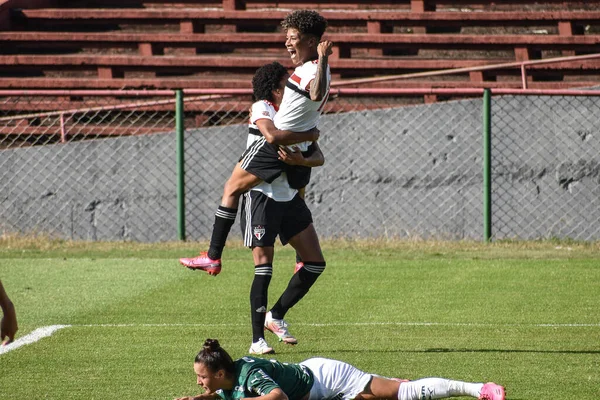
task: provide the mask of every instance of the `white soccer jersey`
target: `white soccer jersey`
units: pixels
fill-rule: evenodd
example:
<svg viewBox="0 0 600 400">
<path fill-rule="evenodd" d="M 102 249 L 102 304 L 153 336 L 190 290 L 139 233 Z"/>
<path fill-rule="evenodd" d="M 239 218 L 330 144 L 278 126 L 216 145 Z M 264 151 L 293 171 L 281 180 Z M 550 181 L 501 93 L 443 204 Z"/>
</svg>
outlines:
<svg viewBox="0 0 600 400">
<path fill-rule="evenodd" d="M 274 120 L 275 126 L 281 130 L 288 130 L 296 132 L 302 132 L 316 127 L 321 114 L 329 94 L 329 85 L 331 80 L 331 76 L 329 66 L 327 66 L 326 76 L 327 78 L 327 91 L 323 100 L 316 102 L 311 100 L 308 85 L 316 77 L 318 61 L 314 60 L 297 67 L 294 72 L 287 81 L 282 101 Z M 306 151 L 311 142 L 302 142 L 297 145 L 302 151 Z"/>
<path fill-rule="evenodd" d="M 281 202 L 291 201 L 298 191 L 290 187 L 288 182 L 286 173 L 284 172 L 270 184 L 263 181 L 251 189 L 263 193 L 268 197 L 276 201 Z M 250 132 L 247 141 L 247 148 L 258 139 L 262 137 L 255 122 L 261 119 L 273 119 L 277 112 L 275 105 L 267 100 L 262 100 L 254 103 L 251 108 L 251 115 L 249 128 Z M 258 134 L 251 134 L 253 132 Z"/>
<path fill-rule="evenodd" d="M 269 101 L 265 100 L 260 100 L 252 104 L 251 109 L 251 114 L 249 124 L 249 132 L 247 140 L 247 144 L 246 148 L 250 147 L 252 143 L 262 136 L 262 135 L 256 123 L 260 119 L 266 119 L 273 120 L 276 114 L 277 110 L 276 106 Z"/>
<path fill-rule="evenodd" d="M 290 187 L 288 182 L 286 173 L 284 172 L 270 184 L 263 181 L 259 184 L 250 190 L 257 191 L 262 193 L 268 197 L 278 202 L 284 202 L 291 201 L 297 193 L 298 191 Z"/>
</svg>

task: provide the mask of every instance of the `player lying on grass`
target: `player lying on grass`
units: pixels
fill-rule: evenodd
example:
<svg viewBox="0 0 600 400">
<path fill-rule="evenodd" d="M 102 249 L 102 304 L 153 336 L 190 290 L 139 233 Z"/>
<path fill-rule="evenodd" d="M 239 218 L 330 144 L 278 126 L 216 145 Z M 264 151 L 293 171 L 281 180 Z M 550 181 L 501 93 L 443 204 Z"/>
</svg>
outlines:
<svg viewBox="0 0 600 400">
<path fill-rule="evenodd" d="M 246 356 L 233 361 L 229 354 L 222 348 L 217 340 L 207 339 L 201 351 L 196 355 L 193 366 L 197 377 L 197 384 L 204 389 L 204 393 L 196 396 L 184 397 L 178 400 L 237 400 L 245 398 L 257 398 L 263 400 L 375 400 L 379 399 L 396 400 L 422 400 L 439 399 L 460 396 L 467 396 L 483 400 L 505 400 L 505 392 L 503 387 L 494 383 L 473 383 L 433 377 L 412 381 L 383 377 L 378 375 L 366 373 L 345 362 L 322 358 L 311 358 L 297 364 L 281 362 Z"/>
<path fill-rule="evenodd" d="M 287 33 L 285 44 L 293 63 L 297 65 L 293 75 L 285 82 L 285 88 L 279 109 L 275 117 L 255 119 L 257 115 L 253 111 L 251 123 L 255 123 L 262 136 L 251 144 L 242 157 L 225 185 L 222 199 L 215 216 L 209 250 L 194 258 L 181 258 L 180 263 L 189 268 L 202 270 L 212 275 L 218 275 L 221 270 L 221 256 L 227 237 L 236 217 L 240 195 L 263 181 L 270 183 L 285 171 L 291 187 L 295 189 L 304 188 L 310 179 L 310 167 L 316 165 L 311 163 L 311 154 L 319 149 L 317 145 L 311 145 L 318 136 L 315 129 L 329 93 L 330 73 L 327 59 L 332 52 L 332 43 L 328 41 L 320 42 L 328 22 L 315 11 L 297 10 L 286 16 L 282 24 Z M 291 162 L 302 163 L 292 168 L 286 168 L 280 152 L 281 145 L 287 145 L 295 143 L 305 157 L 303 162 L 301 158 L 292 158 Z M 288 148 L 289 152 L 293 152 L 294 148 Z M 259 96 L 256 100 L 265 100 Z"/>
</svg>

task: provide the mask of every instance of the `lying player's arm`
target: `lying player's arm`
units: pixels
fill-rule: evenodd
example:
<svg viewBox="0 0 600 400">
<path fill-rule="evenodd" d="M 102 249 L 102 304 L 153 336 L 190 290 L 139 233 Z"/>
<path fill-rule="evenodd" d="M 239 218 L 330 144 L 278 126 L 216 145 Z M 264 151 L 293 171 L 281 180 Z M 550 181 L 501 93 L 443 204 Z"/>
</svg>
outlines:
<svg viewBox="0 0 600 400">
<path fill-rule="evenodd" d="M 276 388 L 272 390 L 267 394 L 256 397 L 246 398 L 240 400 L 246 400 L 244 399 L 251 400 L 288 400 L 288 396 L 284 393 L 282 389 L 278 388 Z"/>
<path fill-rule="evenodd" d="M 213 392 L 214 393 L 203 393 L 196 396 L 192 396 L 184 397 L 176 399 L 177 400 L 215 400 L 220 399 L 220 396 Z"/>
<path fill-rule="evenodd" d="M 280 130 L 276 128 L 272 120 L 264 118 L 265 119 L 258 119 L 255 123 L 266 140 L 269 143 L 277 145 L 290 145 L 308 141 L 314 141 L 319 139 L 319 130 L 316 128 L 303 132 L 294 132 L 286 130 Z"/>
<path fill-rule="evenodd" d="M 278 151 L 279 155 L 279 159 L 286 163 L 290 165 L 297 165 L 309 167 L 318 167 L 324 165 L 325 160 L 324 156 L 316 141 L 311 146 L 315 146 L 315 150 L 310 156 L 306 157 L 303 156 L 301 151 L 296 147 L 292 149 L 280 147 Z"/>
<path fill-rule="evenodd" d="M 327 80 L 327 74 L 328 56 L 332 54 L 332 42 L 328 41 L 324 41 L 318 44 L 317 50 L 319 55 L 318 59 L 317 70 L 315 78 L 310 83 L 310 97 L 312 101 L 320 101 L 324 99 L 329 87 Z"/>
</svg>

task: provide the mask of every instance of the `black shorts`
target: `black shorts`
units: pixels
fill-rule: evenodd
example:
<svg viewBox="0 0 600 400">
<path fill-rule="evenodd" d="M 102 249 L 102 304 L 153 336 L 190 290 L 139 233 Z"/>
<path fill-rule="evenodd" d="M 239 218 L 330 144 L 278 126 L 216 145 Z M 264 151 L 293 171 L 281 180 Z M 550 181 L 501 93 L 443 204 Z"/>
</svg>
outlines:
<svg viewBox="0 0 600 400">
<path fill-rule="evenodd" d="M 303 199 L 298 194 L 289 202 L 278 202 L 258 191 L 252 190 L 243 194 L 240 223 L 245 246 L 251 247 L 271 247 L 275 245 L 275 240 L 278 235 L 282 244 L 286 245 L 290 239 L 307 228 L 313 222 L 311 213 Z"/>
<path fill-rule="evenodd" d="M 239 160 L 241 163 L 241 168 L 268 183 L 272 183 L 277 178 L 285 171 L 286 165 L 284 162 L 278 159 L 278 146 L 268 143 L 263 136 L 254 142 L 250 147 L 248 147 Z"/>
</svg>

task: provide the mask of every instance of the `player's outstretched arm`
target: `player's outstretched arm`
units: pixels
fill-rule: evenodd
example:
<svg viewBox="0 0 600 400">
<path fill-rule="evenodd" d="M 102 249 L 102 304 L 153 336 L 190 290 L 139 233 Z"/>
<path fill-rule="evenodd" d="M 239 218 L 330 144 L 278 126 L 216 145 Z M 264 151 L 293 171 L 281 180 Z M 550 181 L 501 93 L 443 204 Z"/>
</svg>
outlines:
<svg viewBox="0 0 600 400">
<path fill-rule="evenodd" d="M 204 393 L 194 396 L 188 396 L 175 399 L 177 400 L 215 400 L 220 399 L 220 396 L 215 393 Z"/>
<path fill-rule="evenodd" d="M 314 141 L 319 139 L 319 130 L 316 128 L 303 132 L 296 132 L 285 130 L 280 130 L 276 128 L 272 120 L 264 118 L 266 119 L 260 119 L 255 122 L 267 142 L 277 145 L 290 145 L 308 141 Z"/>
<path fill-rule="evenodd" d="M 14 337 L 18 329 L 16 314 L 14 306 L 12 302 L 6 293 L 1 280 L 0 282 L 0 307 L 2 310 L 3 314 L 2 318 L 0 322 L 0 338 L 2 341 L 2 345 L 8 344 L 14 341 Z"/>
<path fill-rule="evenodd" d="M 240 400 L 289 400 L 287 395 L 283 392 L 283 390 L 279 388 L 276 388 L 272 390 L 268 394 L 256 397 L 248 398 L 244 398 Z"/>
</svg>

